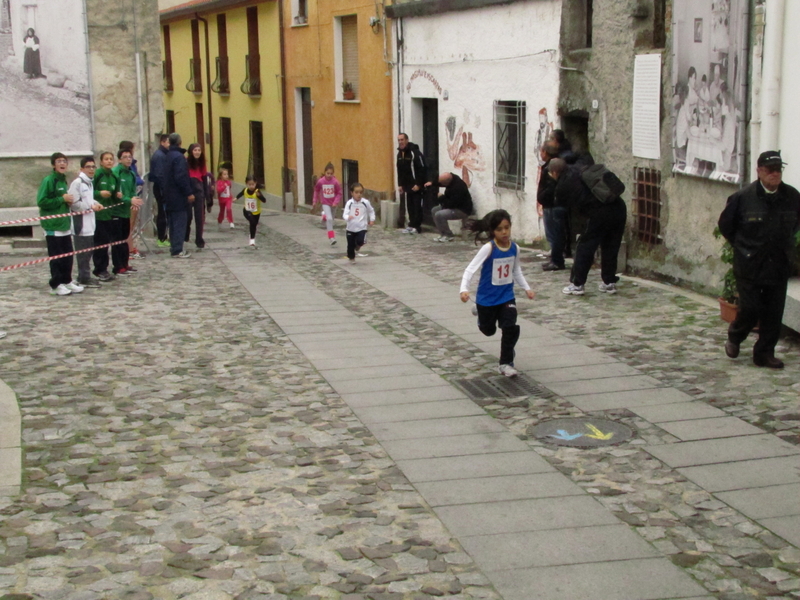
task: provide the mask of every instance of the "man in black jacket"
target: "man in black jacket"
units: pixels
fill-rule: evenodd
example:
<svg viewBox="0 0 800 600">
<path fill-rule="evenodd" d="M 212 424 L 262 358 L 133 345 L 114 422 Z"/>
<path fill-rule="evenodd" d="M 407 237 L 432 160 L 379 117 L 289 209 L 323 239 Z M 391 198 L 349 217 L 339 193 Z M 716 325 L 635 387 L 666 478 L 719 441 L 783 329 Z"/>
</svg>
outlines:
<svg viewBox="0 0 800 600">
<path fill-rule="evenodd" d="M 407 134 L 401 132 L 398 137 L 397 168 L 399 188 L 399 192 L 405 194 L 408 217 L 408 227 L 402 232 L 413 234 L 421 233 L 421 228 L 423 217 L 423 187 L 426 181 L 426 168 L 424 158 L 418 146 L 409 141 Z"/>
<path fill-rule="evenodd" d="M 169 148 L 169 135 L 163 134 L 160 138 L 159 146 L 151 157 L 150 164 L 150 169 L 147 180 L 153 183 L 153 192 L 157 205 L 156 223 L 157 237 L 157 244 L 160 248 L 169 246 L 167 239 L 167 221 L 162 192 L 159 181 L 163 167 Z"/>
<path fill-rule="evenodd" d="M 767 151 L 760 155 L 757 162 L 758 180 L 730 196 L 718 222 L 721 233 L 732 244 L 734 251 L 733 269 L 737 284 L 739 310 L 736 318 L 729 327 L 725 350 L 730 359 L 739 356 L 740 345 L 759 322 L 759 336 L 753 347 L 753 361 L 755 365 L 776 369 L 783 368 L 784 363 L 773 355 L 779 337 L 797 231 L 800 224 L 800 191 L 782 182 L 783 163 L 779 151 Z"/>
<path fill-rule="evenodd" d="M 188 207 L 195 199 L 190 181 L 187 162 L 185 156 L 186 150 L 181 147 L 181 136 L 175 132 L 169 135 L 170 146 L 157 177 L 160 186 L 167 217 L 170 236 L 170 253 L 173 258 L 187 258 L 191 255 L 183 249 L 184 240 L 188 219 Z"/>
<path fill-rule="evenodd" d="M 448 220 L 464 220 L 473 213 L 473 204 L 471 194 L 467 185 L 459 176 L 451 173 L 442 173 L 438 179 L 438 187 L 444 187 L 445 191 L 439 198 L 440 204 L 432 210 L 432 217 L 441 236 L 434 241 L 443 242 L 453 241 L 454 236 L 448 224 Z M 427 182 L 424 187 L 432 186 L 434 182 Z"/>
<path fill-rule="evenodd" d="M 537 192 L 537 202 L 542 206 L 546 240 L 550 246 L 550 260 L 542 266 L 544 271 L 556 271 L 565 269 L 564 250 L 566 243 L 566 220 L 569 212 L 565 206 L 556 206 L 555 199 L 555 191 L 557 179 L 550 174 L 550 166 L 553 160 L 557 160 L 559 152 L 558 142 L 549 139 L 541 148 L 540 157 L 543 162 Z"/>
</svg>

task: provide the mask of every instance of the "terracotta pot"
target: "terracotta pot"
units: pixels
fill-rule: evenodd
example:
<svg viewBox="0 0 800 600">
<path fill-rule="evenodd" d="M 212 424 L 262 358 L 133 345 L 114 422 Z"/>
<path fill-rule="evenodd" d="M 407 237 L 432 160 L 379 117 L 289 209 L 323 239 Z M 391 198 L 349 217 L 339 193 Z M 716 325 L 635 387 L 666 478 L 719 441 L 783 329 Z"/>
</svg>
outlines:
<svg viewBox="0 0 800 600">
<path fill-rule="evenodd" d="M 342 93 L 345 100 L 354 100 L 355 98 L 355 92 L 353 91 L 346 91 Z"/>
<path fill-rule="evenodd" d="M 722 298 L 718 298 L 720 306 L 720 315 L 723 321 L 730 323 L 735 319 L 738 313 L 738 305 L 728 302 Z"/>
</svg>

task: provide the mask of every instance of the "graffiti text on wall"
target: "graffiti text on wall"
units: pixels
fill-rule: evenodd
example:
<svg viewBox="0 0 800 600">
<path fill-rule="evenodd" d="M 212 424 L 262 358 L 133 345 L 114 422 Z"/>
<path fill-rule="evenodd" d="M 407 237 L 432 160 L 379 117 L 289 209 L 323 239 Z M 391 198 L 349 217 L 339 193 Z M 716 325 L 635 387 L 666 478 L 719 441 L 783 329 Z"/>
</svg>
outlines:
<svg viewBox="0 0 800 600">
<path fill-rule="evenodd" d="M 421 77 L 430 81 L 438 93 L 442 95 L 442 89 L 437 79 L 430 73 L 423 69 L 417 69 L 411 76 L 407 85 L 407 90 L 409 93 L 411 89 L 411 85 L 415 79 Z"/>
</svg>

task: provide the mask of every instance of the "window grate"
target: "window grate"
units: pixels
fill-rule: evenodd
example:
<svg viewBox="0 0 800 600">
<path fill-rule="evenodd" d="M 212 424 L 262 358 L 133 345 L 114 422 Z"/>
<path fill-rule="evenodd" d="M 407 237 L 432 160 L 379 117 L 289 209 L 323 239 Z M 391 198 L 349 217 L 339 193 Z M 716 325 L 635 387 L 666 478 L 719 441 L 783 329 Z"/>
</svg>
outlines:
<svg viewBox="0 0 800 600">
<path fill-rule="evenodd" d="M 661 228 L 661 171 L 653 169 L 635 167 L 634 172 L 634 178 L 635 186 L 633 202 L 634 224 L 634 231 L 639 240 L 651 245 L 657 245 L 662 243 Z"/>
<path fill-rule="evenodd" d="M 516 190 L 525 190 L 525 168 L 526 156 L 525 152 L 526 132 L 526 103 L 522 101 L 494 101 L 495 135 L 495 186 Z"/>
</svg>

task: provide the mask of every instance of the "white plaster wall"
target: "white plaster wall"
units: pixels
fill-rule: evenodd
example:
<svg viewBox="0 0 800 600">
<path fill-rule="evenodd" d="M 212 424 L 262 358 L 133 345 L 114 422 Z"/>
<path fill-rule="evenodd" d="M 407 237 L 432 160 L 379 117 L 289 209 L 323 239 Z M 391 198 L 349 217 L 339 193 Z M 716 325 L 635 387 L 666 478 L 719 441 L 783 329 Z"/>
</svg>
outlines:
<svg viewBox="0 0 800 600">
<path fill-rule="evenodd" d="M 546 108 L 549 122 L 555 121 L 559 82 L 559 39 L 561 12 L 561 0 L 528 0 L 505 5 L 403 20 L 404 58 L 400 76 L 400 130 L 408 133 L 411 141 L 422 144 L 421 118 L 414 118 L 415 98 L 437 98 L 439 109 L 439 163 L 441 171 L 451 171 L 462 176 L 462 168 L 455 166 L 448 149 L 449 136 L 446 124 L 449 117 L 455 117 L 454 133 L 469 132 L 478 150 L 472 152 L 472 178 L 471 191 L 479 217 L 494 208 L 504 208 L 512 214 L 514 238 L 530 240 L 544 236 L 543 226 L 537 214 L 536 195 L 538 172 L 537 134 L 540 109 Z M 517 192 L 494 187 L 494 140 L 493 103 L 497 100 L 526 102 L 527 118 L 525 191 Z M 454 151 L 462 144 L 457 135 Z"/>
<path fill-rule="evenodd" d="M 800 54 L 800 35 L 796 35 L 800 28 L 800 2 L 790 0 L 786 5 L 785 19 L 783 23 L 784 31 L 783 45 L 782 82 L 780 110 L 780 122 L 779 145 L 784 161 L 788 163 L 784 176 L 784 181 L 800 189 L 800 121 L 797 117 L 797 103 L 800 96 L 800 70 L 797 66 L 797 58 Z"/>
</svg>

